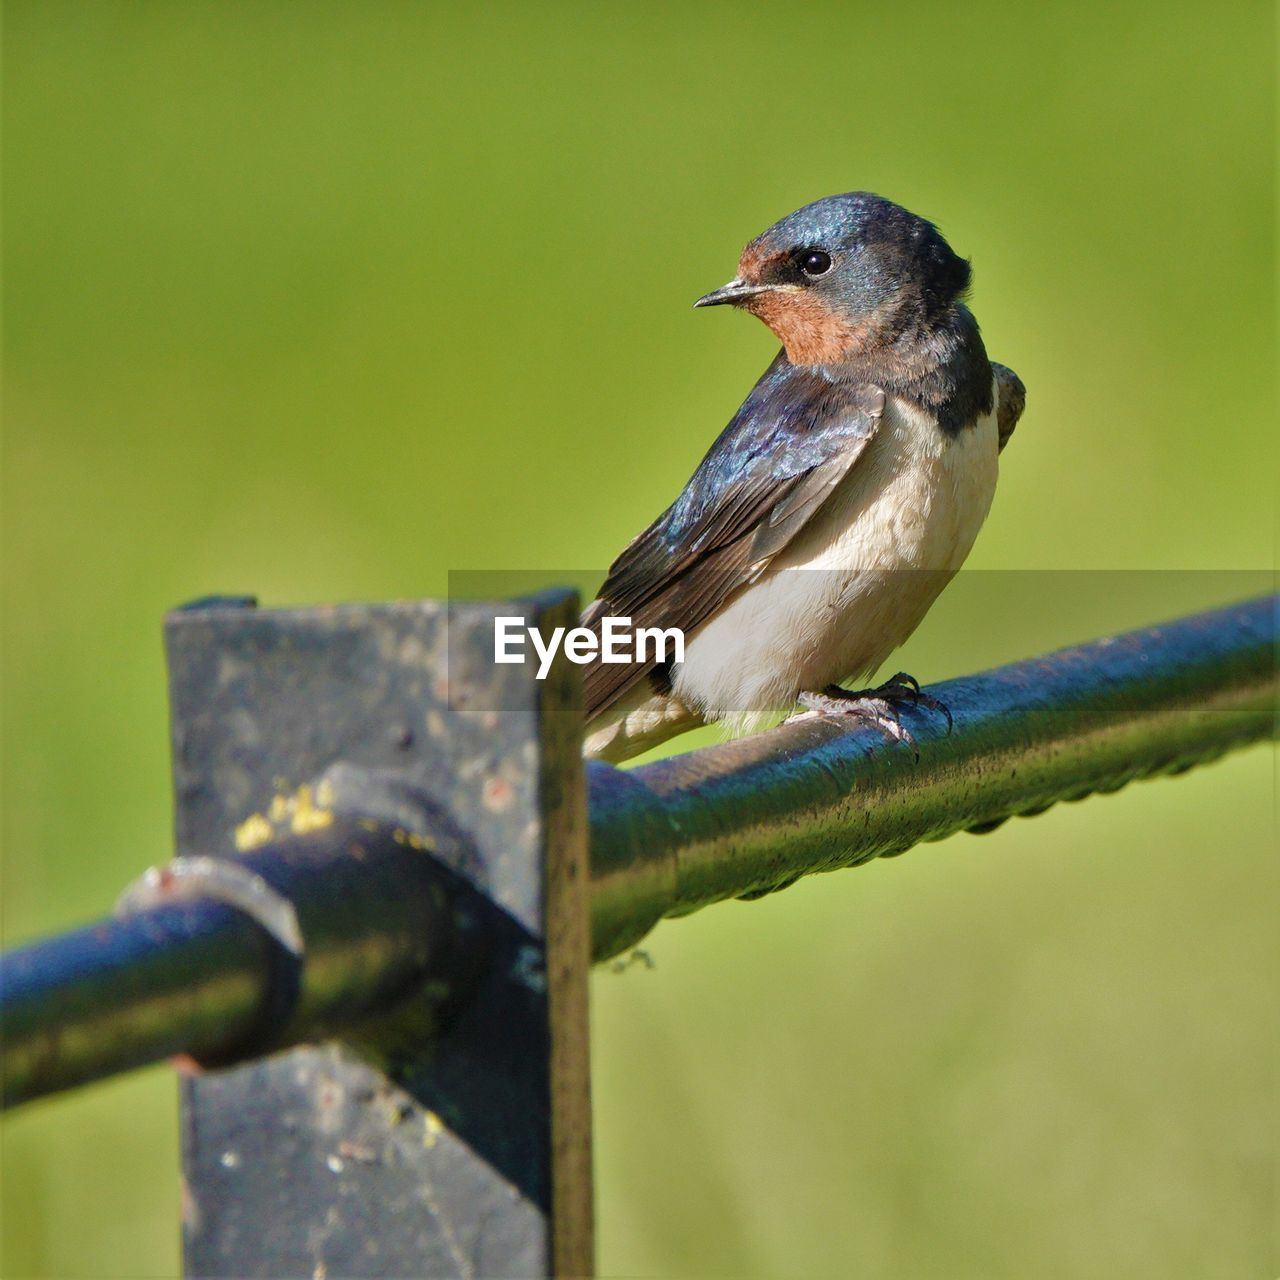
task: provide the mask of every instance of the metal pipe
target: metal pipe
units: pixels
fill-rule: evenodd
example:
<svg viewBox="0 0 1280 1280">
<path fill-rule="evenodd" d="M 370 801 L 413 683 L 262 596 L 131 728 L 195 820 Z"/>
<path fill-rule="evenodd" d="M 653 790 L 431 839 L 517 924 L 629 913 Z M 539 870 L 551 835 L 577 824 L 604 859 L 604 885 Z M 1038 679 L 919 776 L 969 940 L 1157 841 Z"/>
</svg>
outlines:
<svg viewBox="0 0 1280 1280">
<path fill-rule="evenodd" d="M 588 766 L 593 882 L 593 955 L 599 961 L 632 946 L 663 916 L 681 915 L 729 897 L 754 897 L 785 887 L 803 875 L 850 866 L 962 830 L 987 830 L 1012 816 L 1040 813 L 1054 803 L 1118 789 L 1131 780 L 1182 770 L 1277 733 L 1277 597 L 1273 596 L 1069 649 L 929 688 L 954 717 L 954 731 L 925 709 L 903 715 L 920 753 L 889 743 L 879 731 L 826 721 L 796 723 L 624 772 L 602 765 Z"/>
<path fill-rule="evenodd" d="M 249 1038 L 264 997 L 270 942 L 251 920 L 222 903 L 203 902 L 160 907 L 128 920 L 108 920 L 11 952 L 3 958 L 3 1100 L 5 1106 L 140 1066 L 167 1056 L 188 1054 L 198 1059 Z"/>
<path fill-rule="evenodd" d="M 0 1016 L 3 1030 L 0 1096 L 5 1107 L 171 1056 L 186 1055 L 204 1066 L 224 1065 L 327 1034 L 358 1032 L 362 1020 L 382 1014 L 412 991 L 427 996 L 415 1009 L 415 1034 L 474 978 L 484 962 L 486 922 L 479 907 L 462 905 L 475 894 L 424 849 L 426 841 L 401 829 L 317 810 L 328 816 L 315 830 L 266 842 L 234 863 L 248 879 L 261 877 L 263 893 L 291 906 L 305 946 L 295 953 L 251 910 L 209 896 L 166 902 L 161 888 L 153 905 L 7 954 L 0 965 Z"/>
<path fill-rule="evenodd" d="M 632 946 L 663 916 L 684 914 L 724 898 L 757 896 L 784 887 L 802 875 L 852 865 L 964 829 L 982 829 L 1139 778 L 1183 769 L 1276 733 L 1276 596 L 947 682 L 930 690 L 955 717 L 951 734 L 926 712 L 906 714 L 920 754 L 888 743 L 878 732 L 824 720 L 800 723 L 628 771 L 588 765 L 594 959 L 602 960 Z M 396 782 L 337 765 L 328 784 L 338 798 L 307 833 L 269 841 L 240 860 L 295 912 L 305 951 L 298 956 L 252 913 L 220 901 L 167 902 L 11 953 L 0 964 L 4 1106 L 182 1052 L 210 1065 L 248 1058 L 322 1034 L 350 1034 L 413 991 L 424 993 L 428 1015 L 461 996 L 483 970 L 497 926 L 464 883 L 426 850 L 433 840 L 459 840 L 427 811 L 413 834 L 385 819 L 411 812 Z M 417 1001 L 415 1036 L 429 1034 Z"/>
</svg>

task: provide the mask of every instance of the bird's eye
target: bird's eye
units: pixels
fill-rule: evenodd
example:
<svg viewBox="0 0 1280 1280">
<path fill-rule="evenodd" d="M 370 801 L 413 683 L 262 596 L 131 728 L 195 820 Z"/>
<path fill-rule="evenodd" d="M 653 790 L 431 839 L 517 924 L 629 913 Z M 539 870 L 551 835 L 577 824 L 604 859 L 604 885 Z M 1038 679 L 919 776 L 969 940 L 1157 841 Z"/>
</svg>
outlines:
<svg viewBox="0 0 1280 1280">
<path fill-rule="evenodd" d="M 801 250 L 797 256 L 797 263 L 804 274 L 810 277 L 821 276 L 831 269 L 832 263 L 830 255 L 821 249 L 810 248 Z"/>
</svg>

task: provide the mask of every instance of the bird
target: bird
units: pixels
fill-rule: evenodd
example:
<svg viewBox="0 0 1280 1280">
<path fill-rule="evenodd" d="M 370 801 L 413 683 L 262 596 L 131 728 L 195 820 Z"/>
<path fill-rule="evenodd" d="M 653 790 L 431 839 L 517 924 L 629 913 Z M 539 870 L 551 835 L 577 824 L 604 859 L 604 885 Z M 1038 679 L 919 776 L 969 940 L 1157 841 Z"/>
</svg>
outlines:
<svg viewBox="0 0 1280 1280">
<path fill-rule="evenodd" d="M 581 623 L 598 637 L 606 618 L 628 618 L 632 627 L 677 628 L 683 637 L 683 660 L 594 661 L 585 666 L 585 757 L 617 764 L 701 724 L 720 722 L 741 733 L 793 710 L 794 718 L 851 717 L 917 749 L 899 711 L 911 703 L 951 715 L 904 672 L 873 688 L 847 687 L 871 676 L 914 630 L 970 552 L 994 497 L 1000 456 L 1024 410 L 1025 388 L 1013 370 L 989 360 L 977 322 L 967 304 L 972 264 L 953 251 L 935 224 L 870 191 L 821 198 L 788 215 L 745 245 L 733 280 L 697 299 L 695 307 L 729 306 L 751 313 L 772 330 L 782 347 L 672 504 L 618 554 Z"/>
</svg>

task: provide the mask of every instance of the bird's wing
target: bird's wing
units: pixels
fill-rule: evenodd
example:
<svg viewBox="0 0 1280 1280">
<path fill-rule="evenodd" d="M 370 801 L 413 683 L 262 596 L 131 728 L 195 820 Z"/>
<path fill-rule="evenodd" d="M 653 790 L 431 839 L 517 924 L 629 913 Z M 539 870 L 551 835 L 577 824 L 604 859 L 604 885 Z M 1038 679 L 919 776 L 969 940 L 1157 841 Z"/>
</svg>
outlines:
<svg viewBox="0 0 1280 1280">
<path fill-rule="evenodd" d="M 716 611 L 731 594 L 754 580 L 812 517 L 854 465 L 877 430 L 883 411 L 885 395 L 877 386 L 832 380 L 814 369 L 791 365 L 781 353 L 703 460 L 678 500 L 623 551 L 611 568 L 597 600 L 587 609 L 582 623 L 599 633 L 604 616 L 630 617 L 632 627 L 679 627 L 686 635 Z M 587 718 L 592 718 L 609 707 L 652 671 L 657 663 L 603 663 L 597 660 L 585 669 Z"/>
<path fill-rule="evenodd" d="M 992 361 L 991 366 L 996 382 L 998 398 L 997 405 L 997 419 L 999 446 L 1000 452 L 1006 446 L 1019 420 L 1025 406 L 1025 387 L 1014 371 L 1001 364 Z"/>
</svg>

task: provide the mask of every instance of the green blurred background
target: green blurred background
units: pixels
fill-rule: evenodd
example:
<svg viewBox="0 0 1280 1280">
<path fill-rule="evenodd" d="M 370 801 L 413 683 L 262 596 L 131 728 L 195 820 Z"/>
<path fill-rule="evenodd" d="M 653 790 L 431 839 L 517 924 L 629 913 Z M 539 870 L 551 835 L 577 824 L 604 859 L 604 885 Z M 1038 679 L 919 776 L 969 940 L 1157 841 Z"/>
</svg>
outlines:
<svg viewBox="0 0 1280 1280">
<path fill-rule="evenodd" d="M 1274 15 L 1270 4 L 543 5 L 37 2 L 5 4 L 4 944 L 91 918 L 170 843 L 161 611 L 209 591 L 257 592 L 267 604 L 443 594 L 448 570 L 600 566 L 671 497 L 773 353 L 771 336 L 747 317 L 691 311 L 692 298 L 729 277 L 742 242 L 802 202 L 852 187 L 878 190 L 933 218 L 977 270 L 973 301 L 993 355 L 1019 370 L 1030 400 L 972 564 L 988 571 L 946 596 L 902 660 L 926 681 L 1267 588 L 1274 557 Z M 646 946 L 657 964 L 593 978 L 600 1269 L 606 1275 L 841 1275 L 907 1277 L 1275 1276 L 1277 885 L 1272 759 L 1258 749 L 1205 769 L 840 875 L 659 927 Z M 0 1163 L 4 1277 L 165 1277 L 177 1274 L 176 1091 L 159 1068 L 21 1111 L 4 1123 Z"/>
</svg>

